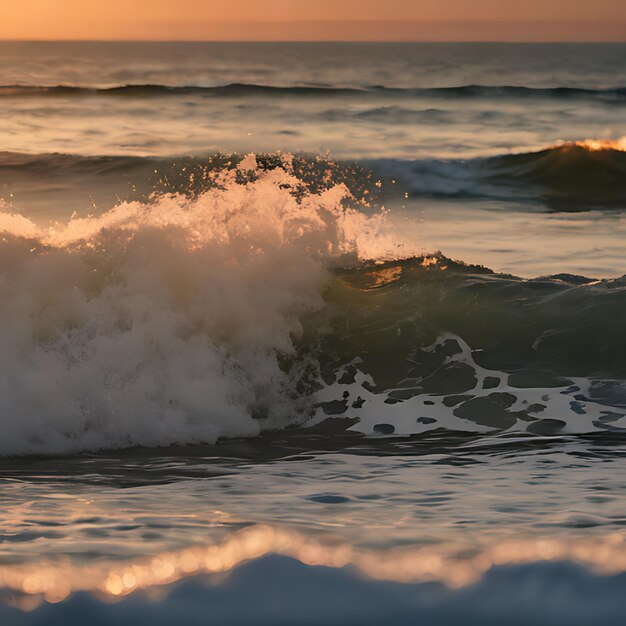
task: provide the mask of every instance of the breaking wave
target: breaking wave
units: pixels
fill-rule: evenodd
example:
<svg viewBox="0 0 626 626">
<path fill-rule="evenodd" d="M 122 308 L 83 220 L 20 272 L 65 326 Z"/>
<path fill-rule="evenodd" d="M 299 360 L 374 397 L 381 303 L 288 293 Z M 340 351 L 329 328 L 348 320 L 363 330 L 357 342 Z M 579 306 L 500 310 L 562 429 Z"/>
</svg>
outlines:
<svg viewBox="0 0 626 626">
<path fill-rule="evenodd" d="M 383 212 L 367 207 L 319 161 L 314 173 L 299 175 L 292 156 L 261 159 L 251 156 L 210 169 L 202 192 L 158 194 L 143 202 L 124 202 L 102 215 L 75 219 L 43 228 L 20 214 L 0 212 L 0 454 L 68 453 L 95 449 L 213 442 L 223 437 L 252 437 L 263 430 L 315 424 L 333 417 L 333 428 L 357 430 L 367 434 L 410 435 L 440 428 L 475 432 L 525 430 L 538 436 L 563 432 L 620 431 L 626 427 L 626 335 L 620 318 L 626 304 L 625 280 L 601 281 L 563 275 L 528 281 L 455 262 L 436 253 L 426 253 L 394 231 Z"/>
<path fill-rule="evenodd" d="M 252 436 L 263 427 L 281 427 L 302 412 L 288 369 L 280 362 L 295 354 L 294 342 L 302 332 L 302 319 L 325 306 L 322 295 L 327 265 L 348 257 L 384 258 L 407 254 L 384 230 L 384 215 L 369 217 L 344 204 L 351 197 L 345 185 L 333 185 L 313 194 L 291 173 L 288 159 L 282 167 L 261 171 L 252 155 L 235 167 L 216 172 L 213 188 L 193 199 L 178 195 L 159 196 L 148 203 L 124 203 L 101 216 L 76 219 L 43 230 L 22 215 L 0 213 L 0 338 L 3 348 L 0 357 L 0 453 L 67 452 L 107 447 L 148 446 L 214 441 L 221 436 Z"/>
</svg>

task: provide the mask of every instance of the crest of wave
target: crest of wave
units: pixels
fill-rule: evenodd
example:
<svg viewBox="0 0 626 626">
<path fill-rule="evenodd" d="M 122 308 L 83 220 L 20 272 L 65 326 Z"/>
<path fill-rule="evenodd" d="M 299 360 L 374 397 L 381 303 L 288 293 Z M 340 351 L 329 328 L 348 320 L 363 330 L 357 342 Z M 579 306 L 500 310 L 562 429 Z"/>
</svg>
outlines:
<svg viewBox="0 0 626 626">
<path fill-rule="evenodd" d="M 305 191 L 288 164 L 263 172 L 251 154 L 236 167 L 219 173 L 212 188 L 195 198 L 176 195 L 156 197 L 148 203 L 124 203 L 99 216 L 76 219 L 43 230 L 23 216 L 0 212 L 0 454 L 59 453 L 106 448 L 212 442 L 223 436 L 254 436 L 264 427 L 280 427 L 301 416 L 304 407 L 294 391 L 293 377 L 281 367 L 281 358 L 294 354 L 302 318 L 324 306 L 323 294 L 327 265 L 349 259 L 408 256 L 409 247 L 396 245 L 382 213 L 372 217 L 344 205 L 349 193 L 345 186 L 332 186 L 318 193 Z"/>
</svg>

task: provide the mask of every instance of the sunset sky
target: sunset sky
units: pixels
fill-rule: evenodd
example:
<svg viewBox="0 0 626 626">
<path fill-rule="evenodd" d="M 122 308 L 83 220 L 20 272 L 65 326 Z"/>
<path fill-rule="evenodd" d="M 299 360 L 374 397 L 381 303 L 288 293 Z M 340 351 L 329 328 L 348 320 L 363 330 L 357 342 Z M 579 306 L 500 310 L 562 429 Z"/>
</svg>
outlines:
<svg viewBox="0 0 626 626">
<path fill-rule="evenodd" d="M 626 40 L 626 2 L 622 0 L 527 0 L 514 3 L 497 0 L 326 0 L 233 0 L 228 2 L 208 0 L 27 0 L 0 0 L 0 38 L 5 39 L 235 39 L 321 39 L 402 39 L 591 40 Z"/>
</svg>

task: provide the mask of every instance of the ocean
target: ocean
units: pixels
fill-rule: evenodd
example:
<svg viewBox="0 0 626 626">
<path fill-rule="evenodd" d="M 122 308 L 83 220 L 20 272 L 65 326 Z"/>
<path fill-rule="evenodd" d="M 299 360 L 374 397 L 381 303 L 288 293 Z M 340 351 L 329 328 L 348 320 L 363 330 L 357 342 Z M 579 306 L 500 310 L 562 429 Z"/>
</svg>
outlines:
<svg viewBox="0 0 626 626">
<path fill-rule="evenodd" d="M 0 623 L 12 626 L 176 624 L 194 625 L 503 624 L 623 624 L 626 574 L 626 44 L 116 43 L 0 42 Z"/>
</svg>

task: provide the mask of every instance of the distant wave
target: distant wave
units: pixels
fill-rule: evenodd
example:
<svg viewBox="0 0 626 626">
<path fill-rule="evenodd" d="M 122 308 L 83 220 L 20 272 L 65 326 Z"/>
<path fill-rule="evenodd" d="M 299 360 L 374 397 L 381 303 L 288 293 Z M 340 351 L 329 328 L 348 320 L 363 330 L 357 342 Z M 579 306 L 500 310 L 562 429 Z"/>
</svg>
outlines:
<svg viewBox="0 0 626 626">
<path fill-rule="evenodd" d="M 135 167 L 147 167 L 174 160 L 170 158 L 126 156 L 87 156 L 70 154 L 52 153 L 35 154 L 11 152 L 0 152 L 0 170 L 20 172 L 45 173 L 58 170 L 66 172 L 68 176 L 88 172 L 96 174 L 103 174 L 117 170 L 126 172 L 130 171 Z"/>
<path fill-rule="evenodd" d="M 102 88 L 86 86 L 56 85 L 0 85 L 0 97 L 53 96 L 86 96 L 90 95 L 109 96 L 150 97 L 185 95 L 201 95 L 217 97 L 241 97 L 249 95 L 284 96 L 300 97 L 313 96 L 324 97 L 339 96 L 392 95 L 397 96 L 465 98 L 511 98 L 530 97 L 553 98 L 596 98 L 616 100 L 620 101 L 626 98 L 626 87 L 599 89 L 560 86 L 554 87 L 546 87 L 470 85 L 426 88 L 399 88 L 379 86 L 357 87 L 313 86 L 281 86 L 233 83 L 215 86 L 172 86 L 157 84 L 131 84 Z"/>
<path fill-rule="evenodd" d="M 357 196 L 382 199 L 399 191 L 417 197 L 480 197 L 531 203 L 561 211 L 626 208 L 626 142 L 587 141 L 566 143 L 531 152 L 498 154 L 491 157 L 462 160 L 421 159 L 413 160 L 379 159 L 339 163 L 304 155 L 294 157 L 293 162 L 299 175 L 312 183 L 316 177 L 323 178 L 326 167 L 332 167 L 334 180 L 347 183 Z M 56 182 L 63 181 L 69 186 L 78 184 L 82 180 L 91 186 L 91 193 L 97 192 L 100 185 L 117 185 L 118 194 L 131 185 L 148 193 L 155 191 L 202 191 L 207 175 L 240 156 L 220 155 L 189 157 L 85 156 L 60 154 L 27 154 L 0 152 L 0 181 L 26 180 L 33 176 L 54 178 Z M 259 155 L 259 162 L 268 168 L 275 165 L 276 155 Z M 376 176 L 387 182 L 379 188 L 374 185 Z M 374 172 L 375 177 L 367 176 L 366 171 Z"/>
<path fill-rule="evenodd" d="M 574 142 L 550 147 L 534 152 L 502 154 L 491 157 L 466 160 L 419 160 L 413 161 L 382 159 L 363 163 L 382 175 L 397 180 L 400 186 L 414 196 L 445 197 L 486 197 L 507 200 L 539 202 L 554 210 L 567 211 L 614 208 L 619 209 L 626 208 L 626 153 L 619 142 Z"/>
</svg>

